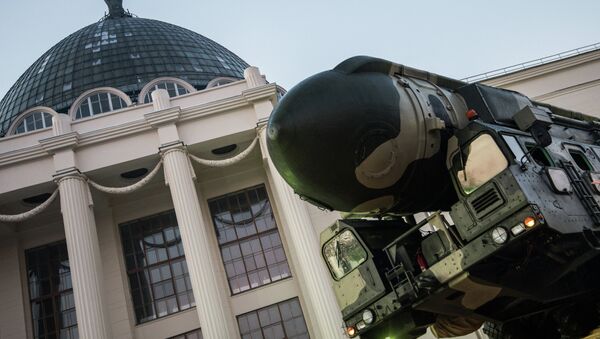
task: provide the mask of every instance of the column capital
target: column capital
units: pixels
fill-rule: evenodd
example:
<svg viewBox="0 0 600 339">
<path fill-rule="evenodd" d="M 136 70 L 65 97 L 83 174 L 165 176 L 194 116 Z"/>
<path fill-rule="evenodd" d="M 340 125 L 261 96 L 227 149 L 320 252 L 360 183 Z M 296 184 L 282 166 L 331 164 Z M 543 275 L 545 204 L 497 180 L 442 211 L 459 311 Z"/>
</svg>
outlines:
<svg viewBox="0 0 600 339">
<path fill-rule="evenodd" d="M 172 142 L 163 144 L 159 146 L 159 154 L 164 157 L 165 154 L 171 151 L 182 151 L 187 152 L 187 147 L 182 141 L 178 140 Z"/>
<path fill-rule="evenodd" d="M 66 178 L 75 178 L 83 180 L 83 181 L 87 181 L 85 176 L 75 167 L 69 167 L 71 168 L 67 168 L 60 170 L 59 170 L 53 175 L 53 179 L 57 184 L 61 181 Z"/>
</svg>

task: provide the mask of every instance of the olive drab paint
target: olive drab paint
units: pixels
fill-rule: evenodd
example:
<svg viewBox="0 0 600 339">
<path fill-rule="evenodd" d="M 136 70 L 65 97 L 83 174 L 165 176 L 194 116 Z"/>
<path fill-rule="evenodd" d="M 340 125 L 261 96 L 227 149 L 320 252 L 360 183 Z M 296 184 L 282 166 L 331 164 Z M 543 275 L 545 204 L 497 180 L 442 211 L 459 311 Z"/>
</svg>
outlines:
<svg viewBox="0 0 600 339">
<path fill-rule="evenodd" d="M 288 92 L 272 114 L 268 126 L 268 148 L 277 169 L 296 193 L 317 206 L 353 213 L 321 232 L 322 255 L 331 272 L 330 283 L 334 289 L 346 329 L 364 339 L 388 337 L 418 338 L 429 327 L 441 336 L 467 335 L 486 321 L 496 322 L 498 328 L 490 338 L 518 337 L 581 338 L 599 326 L 600 274 L 600 119 L 533 101 L 519 93 L 478 84 L 470 84 L 371 57 L 354 57 L 343 62 L 334 69 L 310 77 Z M 337 243 L 325 253 L 325 245 L 351 231 L 354 240 Z M 420 222 L 415 221 L 417 212 L 428 212 Z M 355 256 L 365 252 L 366 258 Z"/>
<path fill-rule="evenodd" d="M 320 73 L 305 80 L 289 91 L 282 99 L 270 117 L 268 133 L 268 149 L 278 170 L 299 195 L 320 206 L 341 211 L 364 212 L 391 211 L 409 213 L 448 208 L 455 199 L 450 179 L 443 165 L 446 159 L 446 145 L 451 134 L 446 131 L 464 127 L 467 121 L 464 115 L 467 108 L 461 98 L 424 77 L 420 78 L 406 76 L 413 70 L 384 60 L 367 57 L 355 57 L 345 61 L 332 70 Z M 438 193 L 434 195 L 428 194 L 434 189 Z"/>
</svg>

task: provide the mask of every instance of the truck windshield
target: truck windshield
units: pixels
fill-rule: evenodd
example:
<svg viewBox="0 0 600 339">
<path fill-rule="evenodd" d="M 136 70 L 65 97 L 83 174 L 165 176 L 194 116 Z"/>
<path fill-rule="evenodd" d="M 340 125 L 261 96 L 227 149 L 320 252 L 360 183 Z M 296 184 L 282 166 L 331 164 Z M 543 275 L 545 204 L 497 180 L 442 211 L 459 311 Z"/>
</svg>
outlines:
<svg viewBox="0 0 600 339">
<path fill-rule="evenodd" d="M 487 134 L 482 134 L 471 141 L 472 142 L 462 149 L 462 161 L 459 154 L 455 158 L 454 164 L 457 165 L 457 157 L 459 166 L 456 175 L 459 183 L 465 193 L 470 194 L 498 174 L 508 166 L 508 162 L 504 155 L 491 135 Z"/>
<path fill-rule="evenodd" d="M 323 254 L 330 269 L 336 279 L 340 279 L 357 267 L 367 259 L 367 253 L 351 231 L 345 230 L 335 236 L 326 243 L 323 248 Z"/>
</svg>

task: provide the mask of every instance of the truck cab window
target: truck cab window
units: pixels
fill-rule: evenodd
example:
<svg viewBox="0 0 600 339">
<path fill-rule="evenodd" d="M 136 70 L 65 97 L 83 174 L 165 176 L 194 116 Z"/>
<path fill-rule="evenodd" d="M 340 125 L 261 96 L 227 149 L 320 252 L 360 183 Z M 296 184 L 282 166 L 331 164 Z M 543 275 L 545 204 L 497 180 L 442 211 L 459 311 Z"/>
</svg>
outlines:
<svg viewBox="0 0 600 339">
<path fill-rule="evenodd" d="M 545 149 L 538 147 L 534 144 L 526 144 L 527 151 L 528 151 L 535 163 L 541 166 L 550 167 L 554 166 L 553 162 L 549 155 L 548 154 Z"/>
<path fill-rule="evenodd" d="M 593 169 L 589 161 L 583 152 L 579 151 L 580 150 L 569 149 L 569 153 L 574 161 L 580 169 L 585 171 L 589 171 L 593 170 Z"/>
<path fill-rule="evenodd" d="M 367 259 L 367 253 L 363 247 L 351 231 L 346 230 L 331 238 L 323 247 L 323 254 L 329 268 L 336 280 L 338 280 L 346 275 L 361 264 Z"/>
<path fill-rule="evenodd" d="M 456 177 L 461 187 L 466 194 L 470 194 L 498 174 L 508 166 L 508 162 L 506 158 L 491 135 L 487 134 L 481 134 L 470 142 L 467 146 L 463 147 L 462 152 L 462 160 L 464 168 L 457 167 Z M 456 158 L 461 156 L 457 155 L 454 162 L 456 167 Z M 459 165 L 461 160 L 459 158 Z"/>
</svg>

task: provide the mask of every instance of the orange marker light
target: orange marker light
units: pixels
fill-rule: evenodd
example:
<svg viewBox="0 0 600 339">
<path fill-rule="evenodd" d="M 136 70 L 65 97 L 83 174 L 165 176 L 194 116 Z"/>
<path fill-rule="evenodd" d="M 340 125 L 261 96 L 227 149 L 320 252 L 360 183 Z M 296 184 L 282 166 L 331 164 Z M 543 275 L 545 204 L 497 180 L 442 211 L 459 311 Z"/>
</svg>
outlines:
<svg viewBox="0 0 600 339">
<path fill-rule="evenodd" d="M 466 113 L 466 116 L 469 121 L 477 118 L 478 116 L 477 112 L 473 109 L 469 109 Z"/>
<path fill-rule="evenodd" d="M 352 337 L 356 335 L 356 329 L 352 326 L 348 326 L 350 327 L 347 327 L 346 331 L 348 335 L 348 336 Z"/>
<path fill-rule="evenodd" d="M 532 217 L 526 217 L 523 222 L 525 226 L 530 228 L 535 226 L 536 222 L 536 220 Z"/>
</svg>

